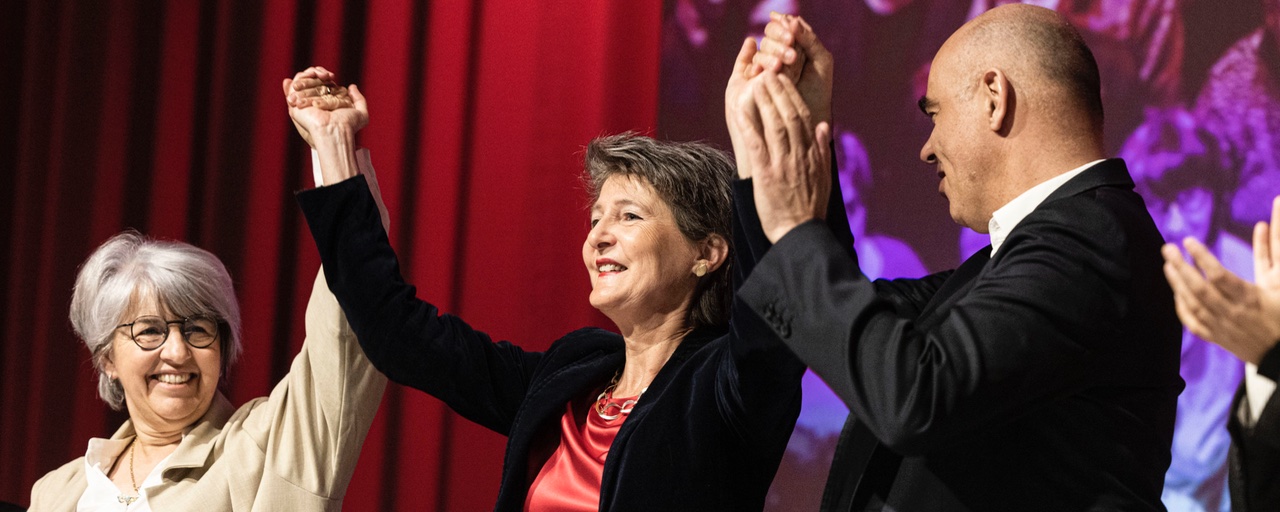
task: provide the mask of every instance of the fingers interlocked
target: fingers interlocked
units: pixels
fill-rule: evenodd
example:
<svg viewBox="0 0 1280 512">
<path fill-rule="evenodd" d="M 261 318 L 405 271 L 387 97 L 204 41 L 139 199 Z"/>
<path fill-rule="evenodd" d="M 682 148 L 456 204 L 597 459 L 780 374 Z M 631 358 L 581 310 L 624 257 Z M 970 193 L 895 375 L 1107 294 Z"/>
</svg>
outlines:
<svg viewBox="0 0 1280 512">
<path fill-rule="evenodd" d="M 298 73 L 291 79 L 285 81 L 285 92 L 289 106 L 296 108 L 317 107 L 328 110 L 353 106 L 353 100 L 347 88 L 339 85 L 335 81 L 336 75 L 322 67 L 314 66 Z"/>
</svg>

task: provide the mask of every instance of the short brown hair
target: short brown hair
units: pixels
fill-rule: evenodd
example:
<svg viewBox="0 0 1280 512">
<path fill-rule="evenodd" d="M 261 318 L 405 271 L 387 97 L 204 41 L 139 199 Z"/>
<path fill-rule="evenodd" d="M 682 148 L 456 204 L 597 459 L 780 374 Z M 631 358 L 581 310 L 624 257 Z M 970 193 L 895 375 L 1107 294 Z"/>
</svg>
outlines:
<svg viewBox="0 0 1280 512">
<path fill-rule="evenodd" d="M 727 325 L 732 291 L 731 263 L 733 254 L 731 228 L 732 204 L 731 181 L 736 173 L 733 161 L 727 154 L 704 143 L 661 141 L 628 132 L 621 134 L 596 138 L 586 148 L 584 177 L 592 203 L 596 200 L 605 181 L 612 176 L 639 178 L 651 186 L 672 211 L 678 228 L 686 239 L 696 242 L 705 240 L 713 234 L 721 236 L 730 247 L 725 263 L 701 279 L 695 291 L 687 317 L 693 327 Z"/>
</svg>

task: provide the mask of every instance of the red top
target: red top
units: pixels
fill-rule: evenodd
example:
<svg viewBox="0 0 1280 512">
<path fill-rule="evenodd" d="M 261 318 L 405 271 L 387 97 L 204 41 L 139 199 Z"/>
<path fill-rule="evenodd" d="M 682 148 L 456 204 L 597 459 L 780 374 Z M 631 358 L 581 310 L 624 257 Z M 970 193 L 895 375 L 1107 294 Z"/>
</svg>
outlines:
<svg viewBox="0 0 1280 512">
<path fill-rule="evenodd" d="M 595 412 L 597 400 L 591 400 L 575 411 L 574 401 L 569 402 L 561 419 L 561 436 L 559 445 L 543 466 L 531 486 L 525 502 L 524 511 L 582 512 L 598 510 L 603 467 L 611 445 L 627 415 L 619 413 L 616 419 L 606 420 Z M 611 398 L 607 401 L 612 405 L 605 410 L 609 414 L 617 414 L 624 402 L 638 398 L 634 397 Z"/>
</svg>

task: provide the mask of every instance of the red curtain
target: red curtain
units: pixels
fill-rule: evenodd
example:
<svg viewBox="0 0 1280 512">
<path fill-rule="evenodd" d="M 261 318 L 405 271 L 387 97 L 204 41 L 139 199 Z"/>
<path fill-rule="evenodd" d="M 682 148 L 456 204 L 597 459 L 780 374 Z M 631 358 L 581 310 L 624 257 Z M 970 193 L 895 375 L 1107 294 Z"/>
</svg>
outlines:
<svg viewBox="0 0 1280 512">
<path fill-rule="evenodd" d="M 589 306 L 579 247 L 587 230 L 586 200 L 578 180 L 582 147 L 594 136 L 628 130 L 653 132 L 657 111 L 661 2 L 525 1 L 310 0 L 163 2 L 49 1 L 8 3 L 0 27 L 0 66 L 7 74 L 0 82 L 0 221 L 3 342 L 0 385 L 0 500 L 26 505 L 35 479 L 84 452 L 89 437 L 109 435 L 125 418 L 100 402 L 87 350 L 74 336 L 66 316 L 77 267 L 97 245 L 123 228 L 189 242 L 218 254 L 234 276 L 244 313 L 245 354 L 229 375 L 233 403 L 263 395 L 282 377 L 302 341 L 303 309 L 319 262 L 291 192 L 311 186 L 309 155 L 286 117 L 280 81 L 314 62 L 336 71 L 344 82 L 357 82 L 371 101 L 372 121 L 360 137 L 372 156 L 392 216 L 391 237 L 407 274 L 422 295 L 496 336 L 536 350 L 577 326 L 612 325 Z M 386 395 L 345 502 L 350 510 L 480 510 L 493 506 L 505 439 L 459 418 L 426 394 L 392 385 Z"/>
</svg>

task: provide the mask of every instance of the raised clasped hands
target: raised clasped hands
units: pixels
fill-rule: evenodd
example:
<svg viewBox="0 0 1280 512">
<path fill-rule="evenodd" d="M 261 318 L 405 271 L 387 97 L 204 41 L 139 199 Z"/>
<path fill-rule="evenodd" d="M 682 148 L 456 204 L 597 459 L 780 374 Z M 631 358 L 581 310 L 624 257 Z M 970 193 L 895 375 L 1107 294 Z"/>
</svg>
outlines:
<svg viewBox="0 0 1280 512">
<path fill-rule="evenodd" d="M 773 13 L 758 52 L 750 39 L 745 41 L 726 90 L 726 120 L 733 144 L 740 177 L 753 179 L 753 192 L 757 213 L 766 237 L 775 243 L 796 226 L 813 218 L 824 218 L 832 184 L 829 173 L 831 132 L 830 124 L 831 58 L 806 23 L 798 17 Z"/>
<path fill-rule="evenodd" d="M 796 226 L 814 218 L 824 218 L 832 184 L 829 172 L 831 157 L 830 151 L 831 131 L 829 123 L 822 121 L 814 125 L 812 115 L 794 84 L 785 76 L 766 70 L 748 83 L 749 94 L 739 98 L 738 113 L 733 121 L 741 137 L 743 157 L 752 168 L 753 192 L 757 213 L 766 237 L 774 244 Z"/>
<path fill-rule="evenodd" d="M 367 124 L 369 119 L 367 103 L 358 86 L 341 87 L 336 84 L 334 74 L 322 67 L 315 66 L 302 71 L 283 81 L 282 86 L 291 119 L 301 136 L 318 154 L 324 184 L 333 184 L 359 174 L 355 153 L 355 134 Z"/>
<path fill-rule="evenodd" d="M 798 16 L 772 12 L 770 16 L 771 21 L 766 25 L 759 49 L 752 57 L 755 73 L 771 70 L 786 76 L 794 85 L 811 112 L 814 123 L 831 121 L 831 109 L 834 59 L 829 51 L 823 46 L 808 23 Z"/>
<path fill-rule="evenodd" d="M 752 176 L 750 162 L 743 158 L 742 138 L 734 119 L 740 115 L 738 109 L 751 94 L 747 86 L 749 81 L 765 71 L 772 71 L 786 76 L 800 94 L 809 110 L 814 123 L 830 121 L 833 72 L 833 58 L 817 38 L 810 26 L 801 17 L 774 12 L 770 14 L 771 21 L 766 26 L 758 49 L 755 41 L 750 38 L 745 39 L 726 87 L 725 96 L 726 121 L 737 162 L 739 177 L 744 179 Z"/>
<path fill-rule="evenodd" d="M 336 75 L 322 67 L 314 66 L 283 80 L 282 86 L 291 119 L 302 137 L 312 148 L 317 148 L 317 139 L 328 133 L 343 131 L 353 134 L 368 124 L 367 102 L 355 84 L 345 88 L 336 84 Z"/>
<path fill-rule="evenodd" d="M 1260 222 L 1255 226 L 1253 237 L 1255 283 L 1249 283 L 1224 268 L 1216 257 L 1199 241 L 1188 237 L 1183 243 L 1194 264 L 1187 262 L 1175 244 L 1166 244 L 1161 251 L 1165 259 L 1164 272 L 1174 292 L 1178 317 L 1193 334 L 1222 346 L 1244 361 L 1258 364 L 1280 339 L 1280 196 L 1274 200 L 1271 223 Z"/>
</svg>

